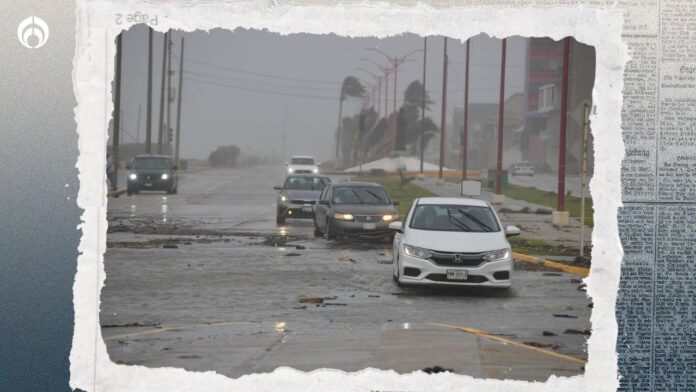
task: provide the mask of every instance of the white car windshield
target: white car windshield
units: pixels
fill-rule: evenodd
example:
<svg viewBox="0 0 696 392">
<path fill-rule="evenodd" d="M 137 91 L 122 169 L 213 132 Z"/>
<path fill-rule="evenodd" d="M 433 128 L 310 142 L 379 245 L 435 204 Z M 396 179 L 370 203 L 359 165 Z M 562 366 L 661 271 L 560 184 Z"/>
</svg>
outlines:
<svg viewBox="0 0 696 392">
<path fill-rule="evenodd" d="M 313 158 L 291 158 L 290 164 L 297 165 L 314 165 L 315 163 Z"/>
<path fill-rule="evenodd" d="M 499 232 L 500 228 L 493 212 L 488 206 L 440 205 L 417 205 L 412 215 L 410 223 L 411 228 L 420 230 L 441 231 L 476 232 Z"/>
</svg>

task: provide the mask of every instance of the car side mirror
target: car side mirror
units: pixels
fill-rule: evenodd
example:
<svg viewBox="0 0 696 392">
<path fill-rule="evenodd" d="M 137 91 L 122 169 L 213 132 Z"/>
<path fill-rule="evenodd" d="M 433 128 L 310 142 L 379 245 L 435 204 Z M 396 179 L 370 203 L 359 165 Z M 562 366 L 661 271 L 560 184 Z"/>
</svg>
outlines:
<svg viewBox="0 0 696 392">
<path fill-rule="evenodd" d="M 327 200 L 321 200 L 320 199 L 319 204 L 324 205 L 325 205 L 329 206 L 330 204 L 331 203 Z"/>
<path fill-rule="evenodd" d="M 396 206 L 400 205 L 400 202 L 397 200 L 393 200 L 392 204 Z"/>
<path fill-rule="evenodd" d="M 131 169 L 131 165 L 130 164 L 126 164 L 125 168 L 129 170 Z"/>
<path fill-rule="evenodd" d="M 402 222 L 400 221 L 393 221 L 395 222 L 391 222 L 388 226 L 389 229 L 401 233 L 403 232 L 402 226 Z"/>
<path fill-rule="evenodd" d="M 516 226 L 514 226 L 510 225 L 505 228 L 505 233 L 506 237 L 517 236 L 519 236 L 521 233 L 520 229 Z"/>
<path fill-rule="evenodd" d="M 285 162 L 285 166 L 288 166 L 289 165 L 288 162 Z"/>
<path fill-rule="evenodd" d="M 283 189 L 283 187 L 278 185 L 276 186 L 274 186 L 273 189 L 280 191 L 284 190 Z"/>
</svg>

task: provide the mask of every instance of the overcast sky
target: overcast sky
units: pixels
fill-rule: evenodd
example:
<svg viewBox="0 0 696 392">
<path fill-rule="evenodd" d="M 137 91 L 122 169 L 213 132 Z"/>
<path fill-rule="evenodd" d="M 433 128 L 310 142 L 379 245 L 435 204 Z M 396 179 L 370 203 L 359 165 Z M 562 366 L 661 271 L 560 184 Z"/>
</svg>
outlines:
<svg viewBox="0 0 696 392">
<path fill-rule="evenodd" d="M 181 134 L 181 158 L 204 158 L 219 145 L 237 144 L 243 152 L 264 155 L 283 155 L 283 130 L 287 129 L 287 145 L 285 155 L 312 155 L 321 160 L 331 159 L 334 149 L 334 133 L 337 125 L 340 84 L 346 76 L 353 75 L 369 83 L 374 83 L 372 76 L 360 67 L 379 76 L 380 72 L 374 64 L 360 59 L 368 58 L 384 66 L 388 64 L 384 56 L 366 48 L 377 48 L 396 57 L 423 48 L 423 37 L 409 34 L 384 39 L 339 37 L 335 35 L 294 34 L 286 36 L 259 30 L 230 30 L 216 29 L 209 32 L 183 33 L 175 30 L 172 35 L 172 86 L 177 88 L 181 37 L 185 37 L 184 70 Z M 133 142 L 140 135 L 139 140 L 144 141 L 146 119 L 148 30 L 141 24 L 126 32 L 123 41 L 122 89 L 123 129 L 122 143 Z M 470 102 L 497 102 L 500 73 L 501 40 L 478 36 L 471 40 Z M 427 114 L 439 125 L 441 112 L 444 37 L 428 37 L 426 88 L 434 103 Z M 447 106 L 450 123 L 453 108 L 463 106 L 463 88 L 465 69 L 465 44 L 457 40 L 448 39 L 449 68 Z M 506 96 L 522 91 L 526 58 L 526 40 L 514 36 L 507 41 Z M 153 144 L 157 141 L 156 131 L 159 121 L 160 86 L 164 35 L 156 32 L 153 37 Z M 397 110 L 401 103 L 403 92 L 412 81 L 422 79 L 423 53 L 419 52 L 409 55 L 410 60 L 399 67 L 397 83 Z M 359 111 L 361 101 L 349 99 L 344 106 L 344 117 Z M 393 78 L 389 76 L 389 111 L 392 110 Z M 171 104 L 171 125 L 175 128 L 176 114 L 176 101 Z M 384 103 L 384 83 L 382 89 L 382 107 Z M 138 118 L 139 107 L 141 112 L 139 125 Z"/>
</svg>

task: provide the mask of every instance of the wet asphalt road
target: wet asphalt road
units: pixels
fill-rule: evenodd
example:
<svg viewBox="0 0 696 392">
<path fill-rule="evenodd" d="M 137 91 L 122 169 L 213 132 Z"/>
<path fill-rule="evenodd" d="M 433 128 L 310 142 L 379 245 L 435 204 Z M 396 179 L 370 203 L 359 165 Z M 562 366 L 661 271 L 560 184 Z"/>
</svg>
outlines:
<svg viewBox="0 0 696 392">
<path fill-rule="evenodd" d="M 110 226 L 105 257 L 106 283 L 101 295 L 101 328 L 111 359 L 117 363 L 138 364 L 152 367 L 173 366 L 198 371 L 212 370 L 233 377 L 254 372 L 269 372 L 281 365 L 306 370 L 333 368 L 350 371 L 371 367 L 405 373 L 436 366 L 477 377 L 546 380 L 550 375 L 569 376 L 582 373 L 582 359 L 586 359 L 584 335 L 563 332 L 590 329 L 588 300 L 571 274 L 516 270 L 513 274 L 513 289 L 508 293 L 486 290 L 400 289 L 391 282 L 391 245 L 375 243 L 335 242 L 313 238 L 311 221 L 291 220 L 279 228 L 275 223 L 275 186 L 284 180 L 283 168 L 207 170 L 181 175 L 178 195 L 147 194 L 109 199 L 108 214 Z M 507 340 L 510 344 L 451 328 L 455 326 L 476 329 Z M 300 303 L 302 296 L 322 298 L 322 303 Z M 542 353 L 514 343 L 528 343 L 548 350 Z M 556 336 L 544 336 L 544 330 Z"/>
</svg>

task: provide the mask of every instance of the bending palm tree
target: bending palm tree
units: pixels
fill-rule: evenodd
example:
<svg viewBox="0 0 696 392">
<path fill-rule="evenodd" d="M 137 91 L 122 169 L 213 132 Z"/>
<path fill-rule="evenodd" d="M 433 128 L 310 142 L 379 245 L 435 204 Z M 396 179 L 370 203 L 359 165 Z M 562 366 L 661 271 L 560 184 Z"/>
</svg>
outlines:
<svg viewBox="0 0 696 392">
<path fill-rule="evenodd" d="M 349 76 L 345 78 L 343 82 L 339 99 L 339 107 L 338 126 L 336 134 L 336 163 L 338 167 L 340 165 L 339 158 L 339 147 L 342 125 L 342 109 L 344 100 L 348 97 L 362 97 L 365 92 L 365 88 L 357 78 L 353 76 Z"/>
</svg>

